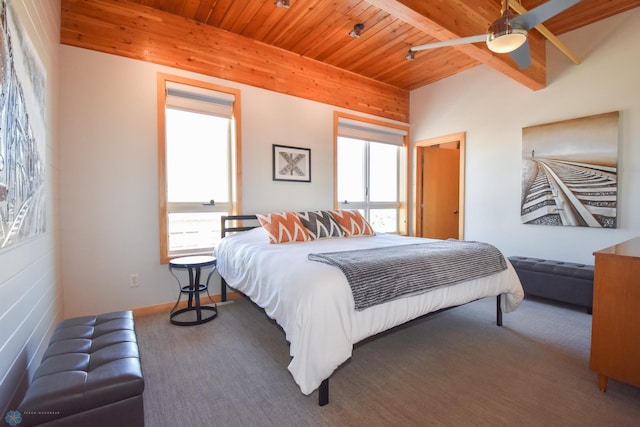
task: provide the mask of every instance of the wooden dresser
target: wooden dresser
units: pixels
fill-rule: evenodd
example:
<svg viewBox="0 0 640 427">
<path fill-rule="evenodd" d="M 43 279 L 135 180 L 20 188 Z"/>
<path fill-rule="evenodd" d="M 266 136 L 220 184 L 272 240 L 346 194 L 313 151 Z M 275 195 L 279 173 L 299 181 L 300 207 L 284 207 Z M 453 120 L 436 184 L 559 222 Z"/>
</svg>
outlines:
<svg viewBox="0 0 640 427">
<path fill-rule="evenodd" d="M 595 263 L 590 369 L 598 374 L 599 389 L 606 392 L 608 377 L 640 387 L 640 236 L 594 253 Z"/>
</svg>

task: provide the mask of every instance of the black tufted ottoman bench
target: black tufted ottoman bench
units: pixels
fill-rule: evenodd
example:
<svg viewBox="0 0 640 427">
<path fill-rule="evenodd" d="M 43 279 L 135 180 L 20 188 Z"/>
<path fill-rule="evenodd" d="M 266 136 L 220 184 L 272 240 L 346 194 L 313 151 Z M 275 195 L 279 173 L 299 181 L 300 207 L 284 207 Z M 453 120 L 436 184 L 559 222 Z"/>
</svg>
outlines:
<svg viewBox="0 0 640 427">
<path fill-rule="evenodd" d="M 18 410 L 23 418 L 19 427 L 37 425 L 50 426 L 144 426 L 144 417 L 142 396 L 144 384 L 132 311 L 120 311 L 111 313 L 68 319 L 60 322 L 53 334 L 48 347 Z"/>
<path fill-rule="evenodd" d="M 593 298 L 594 266 L 590 265 L 517 256 L 511 256 L 509 260 L 520 278 L 525 294 L 577 305 L 585 307 L 588 313 L 592 314 Z"/>
</svg>

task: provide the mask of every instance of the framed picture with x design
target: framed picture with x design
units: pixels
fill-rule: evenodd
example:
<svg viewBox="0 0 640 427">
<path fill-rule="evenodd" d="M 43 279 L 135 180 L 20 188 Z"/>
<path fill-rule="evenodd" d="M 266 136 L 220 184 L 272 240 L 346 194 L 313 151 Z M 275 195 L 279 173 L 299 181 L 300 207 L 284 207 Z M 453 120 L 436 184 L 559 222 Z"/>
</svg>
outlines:
<svg viewBox="0 0 640 427">
<path fill-rule="evenodd" d="M 311 182 L 311 150 L 307 148 L 303 148 L 279 145 L 273 144 L 273 181 L 288 181 Z"/>
</svg>

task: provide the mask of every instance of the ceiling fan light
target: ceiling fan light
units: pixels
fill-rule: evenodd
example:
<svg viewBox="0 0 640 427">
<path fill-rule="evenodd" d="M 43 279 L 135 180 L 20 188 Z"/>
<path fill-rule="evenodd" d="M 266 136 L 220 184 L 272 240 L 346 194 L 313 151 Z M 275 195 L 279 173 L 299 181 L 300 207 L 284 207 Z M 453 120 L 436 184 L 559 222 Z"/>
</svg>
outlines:
<svg viewBox="0 0 640 427">
<path fill-rule="evenodd" d="M 499 32 L 492 32 L 491 30 L 487 36 L 487 45 L 490 50 L 496 53 L 509 53 L 514 51 L 524 44 L 527 40 L 527 30 L 520 28 L 514 28 L 507 24 L 503 30 Z"/>
</svg>

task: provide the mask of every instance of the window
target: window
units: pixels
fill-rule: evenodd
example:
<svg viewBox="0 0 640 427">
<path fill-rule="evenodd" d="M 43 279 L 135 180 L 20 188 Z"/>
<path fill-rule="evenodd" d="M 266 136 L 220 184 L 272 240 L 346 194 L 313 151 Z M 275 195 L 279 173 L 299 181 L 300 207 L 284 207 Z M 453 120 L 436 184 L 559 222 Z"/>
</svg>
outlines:
<svg viewBox="0 0 640 427">
<path fill-rule="evenodd" d="M 236 180 L 238 160 L 239 91 L 163 74 L 159 74 L 158 80 L 159 172 L 161 262 L 166 263 L 171 258 L 184 255 L 210 254 L 220 238 L 220 216 L 238 212 L 237 197 L 239 184 Z"/>
<path fill-rule="evenodd" d="M 336 199 L 337 207 L 347 209 L 356 209 L 363 213 L 376 231 L 407 234 L 407 173 L 406 148 L 408 128 L 371 120 L 359 119 L 336 113 L 337 130 L 336 141 Z"/>
</svg>

